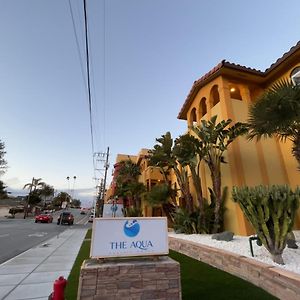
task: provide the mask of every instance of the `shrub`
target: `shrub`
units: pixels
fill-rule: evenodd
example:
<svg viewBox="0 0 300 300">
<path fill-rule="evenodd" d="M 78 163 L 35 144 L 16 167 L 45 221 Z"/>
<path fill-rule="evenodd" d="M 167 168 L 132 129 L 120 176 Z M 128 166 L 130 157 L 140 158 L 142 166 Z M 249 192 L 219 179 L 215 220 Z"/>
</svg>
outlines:
<svg viewBox="0 0 300 300">
<path fill-rule="evenodd" d="M 126 207 L 128 208 L 124 208 L 123 213 L 124 211 L 124 216 L 127 217 L 142 217 L 142 210 L 135 207 Z"/>
<path fill-rule="evenodd" d="M 274 185 L 270 187 L 260 186 L 249 188 L 250 187 L 233 188 L 232 196 L 234 201 L 238 203 L 247 218 L 254 228 L 258 237 L 269 252 L 272 255 L 273 261 L 279 264 L 284 264 L 282 256 L 283 251 L 286 245 L 287 235 L 292 229 L 297 208 L 299 204 L 300 190 L 297 188 L 294 193 L 287 185 L 281 186 L 276 186 Z"/>
</svg>

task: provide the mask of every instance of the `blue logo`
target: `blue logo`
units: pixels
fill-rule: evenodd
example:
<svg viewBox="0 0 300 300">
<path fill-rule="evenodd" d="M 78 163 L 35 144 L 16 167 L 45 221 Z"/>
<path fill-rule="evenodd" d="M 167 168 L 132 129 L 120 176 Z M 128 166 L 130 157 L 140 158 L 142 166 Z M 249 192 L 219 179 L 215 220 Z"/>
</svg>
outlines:
<svg viewBox="0 0 300 300">
<path fill-rule="evenodd" d="M 133 237 L 137 236 L 140 230 L 140 226 L 136 219 L 132 220 L 127 220 L 124 225 L 124 231 L 125 235 L 129 237 Z"/>
</svg>

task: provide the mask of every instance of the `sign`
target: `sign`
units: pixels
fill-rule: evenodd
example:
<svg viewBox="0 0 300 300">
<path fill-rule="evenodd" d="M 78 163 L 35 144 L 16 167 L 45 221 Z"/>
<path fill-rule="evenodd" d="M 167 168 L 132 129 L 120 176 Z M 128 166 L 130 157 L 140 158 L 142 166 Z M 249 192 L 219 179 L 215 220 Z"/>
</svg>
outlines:
<svg viewBox="0 0 300 300">
<path fill-rule="evenodd" d="M 61 208 L 64 209 L 67 207 L 67 203 L 65 200 L 63 203 L 62 201 Z"/>
<path fill-rule="evenodd" d="M 123 257 L 138 256 L 161 255 L 169 253 L 168 242 L 167 217 L 155 217 L 151 218 L 139 217 L 134 218 L 98 218 L 94 219 L 92 236 L 90 257 L 95 258 Z"/>
<path fill-rule="evenodd" d="M 119 217 L 123 217 L 123 213 L 122 208 L 123 210 L 123 204 L 118 204 L 115 203 L 111 204 L 104 204 L 103 209 L 103 216 L 104 218 Z"/>
</svg>

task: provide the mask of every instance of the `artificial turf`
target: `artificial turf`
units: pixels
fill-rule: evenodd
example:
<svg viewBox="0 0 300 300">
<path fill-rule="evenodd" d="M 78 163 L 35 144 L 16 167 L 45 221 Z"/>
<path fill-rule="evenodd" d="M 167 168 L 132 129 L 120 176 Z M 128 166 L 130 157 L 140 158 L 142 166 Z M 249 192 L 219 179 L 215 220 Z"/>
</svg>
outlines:
<svg viewBox="0 0 300 300">
<path fill-rule="evenodd" d="M 278 299 L 263 290 L 248 282 L 223 271 L 179 253 L 170 250 L 169 256 L 180 263 L 181 273 L 182 295 L 182 300 L 192 300 L 196 299 L 215 300 L 240 300 L 250 299 L 253 300 L 260 300 Z"/>
<path fill-rule="evenodd" d="M 65 294 L 65 299 L 66 299 L 70 300 L 77 299 L 77 294 L 79 281 L 80 271 L 81 266 L 84 260 L 89 258 L 90 252 L 90 247 L 91 241 L 89 240 L 84 240 L 82 244 L 79 252 L 76 259 L 69 276 L 68 279 L 68 283 L 66 287 Z M 91 237 L 91 229 L 89 229 L 85 237 L 85 239 L 90 239 Z"/>
</svg>

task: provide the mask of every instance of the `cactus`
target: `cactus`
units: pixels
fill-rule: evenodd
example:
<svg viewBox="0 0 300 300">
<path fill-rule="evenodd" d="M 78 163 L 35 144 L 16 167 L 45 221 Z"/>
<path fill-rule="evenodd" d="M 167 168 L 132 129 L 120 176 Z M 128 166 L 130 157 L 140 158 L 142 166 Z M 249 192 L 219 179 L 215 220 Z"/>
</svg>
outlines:
<svg viewBox="0 0 300 300">
<path fill-rule="evenodd" d="M 247 218 L 254 228 L 259 239 L 272 256 L 274 262 L 280 264 L 284 264 L 282 254 L 286 244 L 288 234 L 292 229 L 294 222 L 296 211 L 299 205 L 300 191 L 298 187 L 294 192 L 286 185 L 274 185 L 269 187 L 263 186 L 257 186 L 252 188 L 246 187 L 233 187 L 232 195 L 234 202 L 238 203 Z"/>
</svg>

